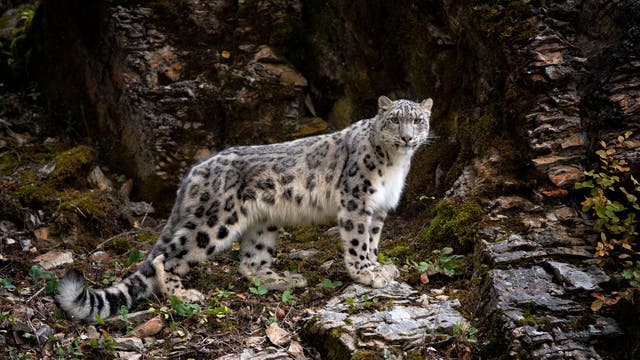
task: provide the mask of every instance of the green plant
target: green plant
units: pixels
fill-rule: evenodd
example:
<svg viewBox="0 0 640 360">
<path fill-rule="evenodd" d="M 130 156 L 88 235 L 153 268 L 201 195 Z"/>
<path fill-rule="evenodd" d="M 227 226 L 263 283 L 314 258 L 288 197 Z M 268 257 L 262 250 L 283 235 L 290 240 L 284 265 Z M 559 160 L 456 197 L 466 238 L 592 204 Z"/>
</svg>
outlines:
<svg viewBox="0 0 640 360">
<path fill-rule="evenodd" d="M 384 360 L 402 360 L 402 356 L 397 356 L 393 354 L 390 350 L 386 349 L 384 349 L 383 352 L 383 356 Z"/>
<path fill-rule="evenodd" d="M 124 267 L 128 267 L 145 259 L 145 254 L 136 248 L 132 248 L 129 252 L 129 256 L 127 260 L 124 265 L 126 266 Z"/>
<path fill-rule="evenodd" d="M 9 359 L 14 360 L 32 360 L 33 358 L 31 354 L 19 352 L 16 352 L 14 348 L 10 347 L 9 346 L 9 351 L 8 353 Z"/>
<path fill-rule="evenodd" d="M 129 309 L 124 305 L 122 305 L 119 310 L 120 318 L 127 326 L 126 327 L 126 333 L 131 332 L 133 328 L 130 322 L 128 317 L 129 313 Z"/>
<path fill-rule="evenodd" d="M 622 276 L 629 282 L 631 286 L 636 288 L 640 288 L 640 261 L 636 261 L 635 264 L 636 265 L 632 268 L 628 268 L 622 271 Z"/>
<path fill-rule="evenodd" d="M 112 270 L 107 270 L 103 273 L 102 278 L 102 280 L 101 280 L 103 284 L 108 286 L 116 282 L 117 278 L 114 271 Z"/>
<path fill-rule="evenodd" d="M 364 294 L 359 298 L 347 298 L 344 300 L 345 304 L 349 307 L 349 312 L 356 312 L 361 310 L 370 308 L 373 304 L 377 302 L 377 298 L 370 299 L 368 294 Z"/>
<path fill-rule="evenodd" d="M 447 276 L 451 277 L 462 273 L 458 260 L 464 257 L 461 255 L 453 254 L 453 249 L 449 247 L 445 247 L 441 249 L 437 249 L 432 251 L 433 254 L 431 258 L 425 261 L 416 262 L 411 260 L 408 264 L 417 270 L 422 273 L 421 280 L 424 284 L 428 282 L 428 276 L 440 273 Z"/>
<path fill-rule="evenodd" d="M 235 295 L 236 293 L 232 291 L 228 290 L 223 290 L 216 288 L 216 295 L 211 299 L 216 299 L 216 301 L 219 301 L 224 298 L 228 298 Z"/>
<path fill-rule="evenodd" d="M 322 282 L 322 286 L 325 288 L 334 289 L 339 287 L 343 285 L 342 281 L 335 280 L 337 281 L 333 281 L 327 278 L 324 278 Z"/>
<path fill-rule="evenodd" d="M 49 295 L 56 294 L 59 280 L 53 272 L 49 271 L 45 271 L 38 265 L 34 265 L 29 269 L 29 274 L 32 278 L 33 282 L 36 283 L 41 282 L 44 278 L 45 282 L 44 289 L 45 294 Z"/>
<path fill-rule="evenodd" d="M 169 297 L 169 306 L 162 306 L 158 308 L 152 306 L 149 308 L 149 312 L 161 314 L 165 319 L 173 318 L 174 315 L 181 317 L 189 317 L 195 315 L 199 315 L 201 312 L 201 307 L 197 304 L 193 304 L 185 302 L 180 298 L 174 295 Z"/>
<path fill-rule="evenodd" d="M 80 348 L 78 344 L 78 340 L 77 338 L 70 344 L 65 346 L 61 345 L 55 347 L 55 353 L 58 359 L 81 359 L 86 357 Z M 55 339 L 53 343 L 57 345 Z"/>
<path fill-rule="evenodd" d="M 254 281 L 253 279 L 255 287 L 251 287 L 249 288 L 250 292 L 257 295 L 262 296 L 268 293 L 268 289 L 262 284 L 261 283 L 259 279 L 255 278 Z"/>
<path fill-rule="evenodd" d="M 467 323 L 463 322 L 464 323 L 458 323 L 454 324 L 453 335 L 456 339 L 459 344 L 474 344 L 478 342 L 476 336 L 478 329 L 474 327 Z"/>
<path fill-rule="evenodd" d="M 222 317 L 227 314 L 231 313 L 231 309 L 229 307 L 225 306 L 211 306 L 206 308 L 205 313 L 208 315 L 218 317 Z"/>
<path fill-rule="evenodd" d="M 180 298 L 176 296 L 170 296 L 169 301 L 173 310 L 176 315 L 183 317 L 189 317 L 200 313 L 201 307 L 197 304 L 186 303 Z"/>
<path fill-rule="evenodd" d="M 216 294 L 209 299 L 208 305 L 204 311 L 205 314 L 219 318 L 223 317 L 227 314 L 231 313 L 231 309 L 225 305 L 221 305 L 222 300 L 230 297 L 235 295 L 236 293 L 232 291 L 222 290 L 216 287 Z"/>
<path fill-rule="evenodd" d="M 292 306 L 296 305 L 297 303 L 295 296 L 293 294 L 290 289 L 286 289 L 288 290 L 283 291 L 282 296 L 282 302 L 288 304 Z"/>
<path fill-rule="evenodd" d="M 595 299 L 592 303 L 591 307 L 595 312 L 605 305 L 614 305 L 622 298 L 631 301 L 635 293 L 640 292 L 640 253 L 637 244 L 638 233 L 637 228 L 637 220 L 640 215 L 640 184 L 631 172 L 628 160 L 618 154 L 618 149 L 632 149 L 633 144 L 629 139 L 631 132 L 627 132 L 608 144 L 603 141 L 598 142 L 601 148 L 595 152 L 598 159 L 598 166 L 594 169 L 585 172 L 585 180 L 576 184 L 575 189 L 586 189 L 590 191 L 581 204 L 584 212 L 591 215 L 594 220 L 593 229 L 600 234 L 595 249 L 595 256 L 615 259 L 614 263 L 620 273 L 629 283 L 628 287 L 612 291 L 610 296 L 595 292 L 591 294 Z"/>
<path fill-rule="evenodd" d="M 7 278 L 0 278 L 0 287 L 6 289 L 7 291 L 11 291 L 15 290 L 15 286 L 12 284 L 12 280 Z"/>
<path fill-rule="evenodd" d="M 115 339 L 109 335 L 105 333 L 103 333 L 103 338 L 102 347 L 106 350 L 112 353 L 114 353 L 117 346 L 118 345 Z"/>
</svg>

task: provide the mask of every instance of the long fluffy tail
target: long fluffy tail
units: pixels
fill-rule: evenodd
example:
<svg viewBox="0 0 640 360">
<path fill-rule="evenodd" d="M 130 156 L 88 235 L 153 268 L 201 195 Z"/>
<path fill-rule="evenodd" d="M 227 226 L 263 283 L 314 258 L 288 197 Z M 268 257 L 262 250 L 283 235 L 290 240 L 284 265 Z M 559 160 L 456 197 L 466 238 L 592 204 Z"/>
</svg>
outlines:
<svg viewBox="0 0 640 360">
<path fill-rule="evenodd" d="M 145 261 L 138 270 L 119 283 L 107 288 L 94 290 L 86 288 L 83 275 L 75 270 L 68 271 L 58 285 L 57 303 L 71 318 L 76 320 L 95 321 L 97 315 L 103 318 L 116 314 L 124 304 L 128 309 L 136 300 L 149 297 L 154 293 L 156 286 L 155 270 L 149 261 Z"/>
</svg>

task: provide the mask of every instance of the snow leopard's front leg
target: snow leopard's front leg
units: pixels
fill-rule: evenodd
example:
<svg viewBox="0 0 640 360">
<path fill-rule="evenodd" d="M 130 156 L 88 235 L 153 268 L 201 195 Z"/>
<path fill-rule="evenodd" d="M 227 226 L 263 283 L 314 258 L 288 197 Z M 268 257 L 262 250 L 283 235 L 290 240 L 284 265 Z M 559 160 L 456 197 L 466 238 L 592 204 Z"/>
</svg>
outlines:
<svg viewBox="0 0 640 360">
<path fill-rule="evenodd" d="M 363 208 L 360 202 L 352 199 L 347 201 L 346 206 L 339 213 L 339 218 L 340 232 L 344 250 L 344 256 L 345 266 L 353 280 L 359 283 L 376 288 L 384 287 L 390 284 L 399 274 L 397 270 L 391 265 L 380 265 L 371 250 L 371 246 L 377 246 L 379 236 L 373 241 L 369 231 L 374 223 L 372 214 Z M 375 223 L 379 225 L 377 220 Z"/>
<path fill-rule="evenodd" d="M 371 224 L 368 229 L 369 235 L 369 255 L 371 259 L 374 263 L 378 263 L 379 242 L 382 230 L 386 216 L 386 212 L 382 211 L 378 211 L 373 214 Z"/>
</svg>

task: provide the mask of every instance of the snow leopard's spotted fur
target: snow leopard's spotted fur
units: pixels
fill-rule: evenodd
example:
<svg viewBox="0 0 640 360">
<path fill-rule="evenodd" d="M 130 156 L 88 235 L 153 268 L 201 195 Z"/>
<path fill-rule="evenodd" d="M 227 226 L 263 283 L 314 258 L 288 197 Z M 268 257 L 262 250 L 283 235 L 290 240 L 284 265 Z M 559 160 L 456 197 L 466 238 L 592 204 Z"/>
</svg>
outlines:
<svg viewBox="0 0 640 360">
<path fill-rule="evenodd" d="M 278 144 L 229 148 L 194 166 L 183 181 L 170 217 L 155 246 L 139 269 L 119 283 L 105 289 L 89 290 L 84 285 L 84 280 L 78 272 L 70 271 L 59 284 L 57 299 L 59 305 L 74 319 L 94 320 L 96 315 L 103 318 L 118 312 L 122 305 L 129 307 L 139 298 L 147 298 L 156 293 L 179 296 L 191 301 L 202 300 L 199 291 L 183 289 L 181 276 L 216 253 L 227 250 L 234 241 L 241 241 L 240 273 L 247 278 L 257 278 L 268 287 L 279 289 L 305 286 L 306 282 L 301 275 L 277 274 L 271 269 L 273 259 L 278 226 L 337 220 L 344 249 L 345 266 L 354 281 L 377 288 L 386 286 L 399 275 L 395 266 L 380 264 L 377 259 L 379 239 L 387 211 L 395 208 L 399 200 L 414 150 L 428 139 L 432 100 L 428 99 L 420 103 L 404 100 L 392 101 L 383 96 L 378 99 L 378 113 L 374 118 L 358 121 L 342 131 Z"/>
</svg>

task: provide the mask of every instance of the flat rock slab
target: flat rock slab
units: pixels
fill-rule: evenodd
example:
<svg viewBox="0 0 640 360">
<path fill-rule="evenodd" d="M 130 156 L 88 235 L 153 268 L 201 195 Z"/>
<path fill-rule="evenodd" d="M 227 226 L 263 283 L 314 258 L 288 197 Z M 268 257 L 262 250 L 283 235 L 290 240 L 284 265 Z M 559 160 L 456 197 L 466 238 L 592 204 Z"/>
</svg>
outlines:
<svg viewBox="0 0 640 360">
<path fill-rule="evenodd" d="M 599 284 L 608 282 L 610 278 L 603 270 L 593 265 L 591 265 L 581 269 L 573 265 L 566 263 L 554 261 L 547 261 L 546 263 L 553 272 L 555 277 L 558 282 L 562 283 L 567 290 L 583 290 L 590 291 L 601 290 Z"/>
<path fill-rule="evenodd" d="M 615 320 L 590 313 L 585 318 L 585 306 L 570 299 L 572 292 L 598 288 L 597 285 L 609 279 L 597 269 L 588 267 L 580 268 L 570 264 L 553 261 L 547 261 L 544 268 L 540 266 L 510 269 L 493 269 L 489 271 L 487 283 L 485 311 L 494 315 L 509 340 L 508 348 L 511 357 L 526 359 L 603 359 L 594 349 L 593 344 L 604 339 L 610 339 L 623 334 Z"/>
<path fill-rule="evenodd" d="M 559 297 L 565 294 L 563 287 L 553 282 L 553 276 L 547 272 L 540 266 L 533 266 L 529 268 L 503 269 L 494 269 L 489 271 L 489 281 L 491 288 L 492 294 L 491 298 L 498 302 L 496 306 L 498 310 L 508 310 L 520 307 L 525 304 L 533 304 L 539 308 L 544 308 L 556 312 L 574 312 L 583 310 L 583 307 L 571 300 L 566 299 Z"/>
<path fill-rule="evenodd" d="M 339 295 L 331 299 L 325 307 L 313 312 L 312 316 L 305 326 L 304 336 L 321 351 L 325 359 L 337 359 L 350 358 L 359 352 L 372 351 L 380 354 L 384 348 L 393 353 L 418 351 L 425 346 L 435 346 L 449 341 L 454 325 L 468 322 L 455 308 L 461 305 L 457 299 L 450 300 L 419 293 L 407 284 L 395 282 L 385 289 L 374 289 L 356 284 L 350 285 Z"/>
</svg>

